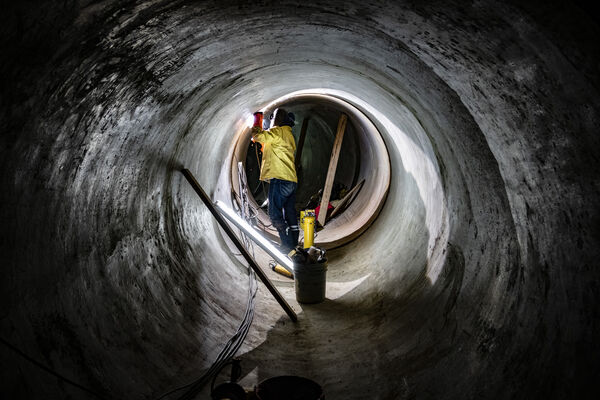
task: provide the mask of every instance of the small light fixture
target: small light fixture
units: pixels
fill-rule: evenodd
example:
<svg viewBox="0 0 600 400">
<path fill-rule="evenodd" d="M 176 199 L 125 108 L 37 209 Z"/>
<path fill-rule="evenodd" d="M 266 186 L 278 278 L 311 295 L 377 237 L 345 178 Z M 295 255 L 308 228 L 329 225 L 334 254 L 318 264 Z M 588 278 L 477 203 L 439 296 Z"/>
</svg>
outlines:
<svg viewBox="0 0 600 400">
<path fill-rule="evenodd" d="M 248 128 L 252 128 L 255 122 L 255 116 L 251 114 L 250 114 L 246 116 L 246 125 Z"/>
</svg>

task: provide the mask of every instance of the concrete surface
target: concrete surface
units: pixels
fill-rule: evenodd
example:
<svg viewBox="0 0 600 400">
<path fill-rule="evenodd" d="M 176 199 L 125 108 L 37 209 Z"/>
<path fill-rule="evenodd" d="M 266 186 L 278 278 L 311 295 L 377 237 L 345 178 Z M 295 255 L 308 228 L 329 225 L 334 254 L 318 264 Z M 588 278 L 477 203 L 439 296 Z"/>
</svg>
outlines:
<svg viewBox="0 0 600 400">
<path fill-rule="evenodd" d="M 1 19 L 0 167 L 2 171 L 0 256 L 2 268 L 0 336 L 47 366 L 111 399 L 151 399 L 198 376 L 208 367 L 243 316 L 247 286 L 246 269 L 229 250 L 210 215 L 177 170 L 185 164 L 214 197 L 228 198 L 231 189 L 223 184 L 236 135 L 253 111 L 297 90 L 334 92 L 366 114 L 381 132 L 389 153 L 392 179 L 385 206 L 371 228 L 353 242 L 330 252 L 328 300 L 321 305 L 295 306 L 300 321 L 293 325 L 261 285 L 254 323 L 241 352 L 244 381 L 249 386 L 274 375 L 297 374 L 313 379 L 324 386 L 327 399 L 527 399 L 597 398 L 600 372 L 599 320 L 599 127 L 598 21 L 583 3 L 464 1 L 388 2 L 332 1 L 319 5 L 309 2 L 105 1 L 53 2 L 15 2 L 5 6 Z M 2 346 L 0 390 L 3 398 L 83 399 L 87 394 L 53 377 Z M 293 284 L 277 277 L 279 288 L 293 302 Z"/>
</svg>

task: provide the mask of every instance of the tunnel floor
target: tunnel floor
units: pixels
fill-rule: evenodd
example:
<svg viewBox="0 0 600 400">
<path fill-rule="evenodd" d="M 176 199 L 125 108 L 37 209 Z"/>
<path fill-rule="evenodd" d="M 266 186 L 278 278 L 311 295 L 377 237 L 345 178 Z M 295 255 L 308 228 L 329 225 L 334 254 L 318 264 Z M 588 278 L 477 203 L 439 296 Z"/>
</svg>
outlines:
<svg viewBox="0 0 600 400">
<path fill-rule="evenodd" d="M 314 304 L 303 304 L 296 301 L 294 281 L 267 268 L 262 268 L 298 316 L 298 321 L 294 324 L 283 312 L 263 286 L 256 306 L 264 320 L 260 324 L 272 324 L 262 343 L 249 343 L 238 354 L 243 372 L 239 384 L 250 392 L 261 382 L 272 377 L 284 375 L 295 375 L 308 378 L 322 386 L 326 398 L 343 398 L 349 396 L 356 398 L 368 398 L 372 384 L 387 385 L 384 377 L 379 383 L 376 378 L 380 373 L 377 358 L 382 350 L 381 335 L 386 335 L 377 328 L 388 318 L 412 318 L 394 335 L 411 336 L 419 329 L 414 315 L 395 311 L 398 304 L 386 304 L 386 299 L 380 294 L 367 294 L 359 292 L 360 286 L 372 273 L 371 266 L 375 260 L 369 255 L 352 255 L 352 260 L 362 268 L 349 267 L 346 257 L 352 250 L 352 245 L 327 251 L 328 261 L 326 296 L 325 302 Z M 327 371 L 336 360 L 347 359 L 360 358 L 359 362 L 336 367 L 339 375 L 332 378 L 321 375 L 317 371 Z M 356 341 L 372 343 L 372 347 L 379 347 L 373 354 L 373 359 L 364 360 L 361 354 L 353 355 L 354 350 L 364 351 L 363 345 L 355 349 Z M 261 266 L 265 266 L 274 260 L 261 249 L 256 249 L 256 261 Z M 399 396 L 409 392 L 406 387 L 400 390 L 391 390 L 386 396 Z M 227 381 L 229 372 L 226 368 L 217 380 Z M 206 386 L 199 398 L 209 397 L 211 391 Z M 424 309 L 416 312 L 426 314 L 428 305 L 423 304 Z M 436 354 L 429 361 L 423 358 L 422 362 L 435 362 Z M 274 354 L 264 358 L 265 349 Z M 372 327 L 365 332 L 367 326 Z"/>
</svg>

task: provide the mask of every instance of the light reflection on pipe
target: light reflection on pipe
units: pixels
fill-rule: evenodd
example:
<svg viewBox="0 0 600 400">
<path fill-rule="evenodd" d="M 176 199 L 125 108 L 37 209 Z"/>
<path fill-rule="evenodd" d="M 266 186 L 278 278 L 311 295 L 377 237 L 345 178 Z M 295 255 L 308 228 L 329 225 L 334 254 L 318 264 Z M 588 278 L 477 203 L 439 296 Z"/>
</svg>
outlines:
<svg viewBox="0 0 600 400">
<path fill-rule="evenodd" d="M 272 243 L 263 237 L 235 212 L 220 200 L 216 200 L 215 206 L 221 213 L 225 217 L 240 229 L 244 231 L 248 235 L 264 250 L 276 260 L 280 264 L 291 273 L 293 273 L 293 262 L 275 248 Z"/>
</svg>

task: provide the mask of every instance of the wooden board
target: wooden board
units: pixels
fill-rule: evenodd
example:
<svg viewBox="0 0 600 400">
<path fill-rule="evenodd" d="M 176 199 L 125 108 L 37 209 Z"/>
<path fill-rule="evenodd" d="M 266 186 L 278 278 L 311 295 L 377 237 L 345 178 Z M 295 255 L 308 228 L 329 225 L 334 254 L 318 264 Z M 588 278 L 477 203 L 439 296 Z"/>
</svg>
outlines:
<svg viewBox="0 0 600 400">
<path fill-rule="evenodd" d="M 342 143 L 347 121 L 347 115 L 342 114 L 339 120 L 335 139 L 329 165 L 324 189 L 320 206 L 320 210 L 318 218 L 318 222 L 323 226 L 325 225 L 326 216 L 332 188 L 333 186 L 335 175 L 340 153 Z"/>
<path fill-rule="evenodd" d="M 358 194 L 358 192 L 366 180 L 362 179 L 357 185 L 349 191 L 346 195 L 338 204 L 331 213 L 330 218 L 332 218 L 340 212 L 346 204 L 349 204 L 354 197 Z"/>
</svg>

